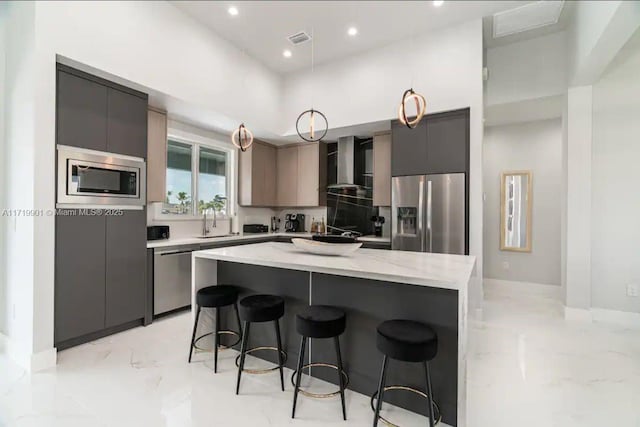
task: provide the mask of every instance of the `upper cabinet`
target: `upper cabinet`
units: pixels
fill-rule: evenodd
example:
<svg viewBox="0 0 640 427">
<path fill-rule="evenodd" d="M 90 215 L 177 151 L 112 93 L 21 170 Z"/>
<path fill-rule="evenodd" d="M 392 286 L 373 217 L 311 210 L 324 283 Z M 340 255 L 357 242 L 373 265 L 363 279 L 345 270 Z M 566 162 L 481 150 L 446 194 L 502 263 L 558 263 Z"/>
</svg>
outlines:
<svg viewBox="0 0 640 427">
<path fill-rule="evenodd" d="M 464 172 L 468 172 L 469 156 L 469 108 L 465 109 L 426 115 L 415 129 L 410 129 L 395 120 L 392 124 L 392 155 L 391 172 L 392 176 L 400 176 Z"/>
<path fill-rule="evenodd" d="M 391 134 L 388 133 L 374 135 L 373 142 L 373 206 L 391 206 Z"/>
<path fill-rule="evenodd" d="M 242 206 L 272 206 L 276 205 L 277 198 L 276 191 L 276 147 L 256 140 L 247 151 L 239 153 L 239 175 L 240 179 L 239 186 L 239 204 Z"/>
<path fill-rule="evenodd" d="M 147 116 L 148 127 L 147 138 L 147 202 L 164 202 L 166 197 L 166 177 L 167 155 L 167 115 L 163 112 L 148 109 Z"/>
<path fill-rule="evenodd" d="M 277 149 L 277 205 L 286 207 L 297 206 L 298 188 L 298 146 L 289 146 Z"/>
<path fill-rule="evenodd" d="M 116 89 L 109 88 L 108 93 L 107 111 L 108 115 L 107 126 L 107 151 L 109 152 L 144 158 L 147 158 L 147 113 L 148 103 L 146 97 L 142 97 Z"/>
<path fill-rule="evenodd" d="M 418 125 L 414 129 L 410 129 L 405 125 L 396 120 L 392 122 L 392 159 L 391 170 L 392 176 L 422 175 L 427 173 L 426 168 L 427 149 L 426 136 L 426 118 L 423 118 Z"/>
<path fill-rule="evenodd" d="M 107 99 L 108 88 L 98 83 L 66 72 L 58 71 L 57 76 L 57 144 L 103 151 L 107 151 Z"/>
<path fill-rule="evenodd" d="M 239 205 L 244 206 L 285 207 L 312 207 L 326 204 L 326 161 L 326 144 L 313 143 L 278 147 L 256 140 L 247 151 L 239 153 Z"/>
<path fill-rule="evenodd" d="M 147 156 L 147 95 L 139 92 L 61 64 L 57 64 L 57 97 L 56 102 L 57 144 L 65 145 L 144 158 Z"/>
</svg>

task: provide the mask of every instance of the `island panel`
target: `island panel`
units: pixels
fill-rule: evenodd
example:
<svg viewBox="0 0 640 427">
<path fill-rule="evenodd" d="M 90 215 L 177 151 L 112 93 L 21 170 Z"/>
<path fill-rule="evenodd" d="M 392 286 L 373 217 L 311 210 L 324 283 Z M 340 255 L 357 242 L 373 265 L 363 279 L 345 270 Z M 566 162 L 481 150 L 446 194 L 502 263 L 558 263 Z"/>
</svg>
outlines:
<svg viewBox="0 0 640 427">
<path fill-rule="evenodd" d="M 394 319 L 408 319 L 423 322 L 433 327 L 438 336 L 438 354 L 430 365 L 434 398 L 443 415 L 443 421 L 452 426 L 457 425 L 458 352 L 458 292 L 453 290 L 395 283 L 341 276 L 313 273 L 311 300 L 313 304 L 337 306 L 347 312 L 347 329 L 340 339 L 343 361 L 350 378 L 349 388 L 369 396 L 377 390 L 383 356 L 376 348 L 376 328 L 382 321 Z M 389 360 L 387 374 L 387 385 L 406 385 L 424 391 L 426 382 L 423 364 Z M 409 392 L 396 391 L 385 394 L 385 401 L 426 416 L 428 408 L 426 401 Z M 313 340 L 313 360 L 334 363 L 335 355 L 332 340 Z M 313 375 L 337 384 L 338 380 L 334 372 L 314 369 Z"/>
<path fill-rule="evenodd" d="M 299 337 L 295 329 L 295 314 L 309 304 L 309 272 L 268 267 L 222 261 L 218 261 L 217 276 L 217 283 L 236 286 L 242 289 L 239 300 L 246 296 L 254 294 L 271 294 L 281 296 L 285 301 L 285 314 L 280 320 L 280 325 L 283 349 L 287 352 L 287 360 L 285 364 L 288 368 L 295 369 L 299 351 Z M 276 347 L 276 340 L 273 322 L 252 323 L 248 344 L 250 348 L 261 346 Z M 237 330 L 235 312 L 231 309 L 221 310 L 221 326 L 225 329 Z M 251 354 L 261 358 L 277 364 L 277 353 L 270 351 Z M 233 347 L 240 351 L 239 344 Z"/>
</svg>

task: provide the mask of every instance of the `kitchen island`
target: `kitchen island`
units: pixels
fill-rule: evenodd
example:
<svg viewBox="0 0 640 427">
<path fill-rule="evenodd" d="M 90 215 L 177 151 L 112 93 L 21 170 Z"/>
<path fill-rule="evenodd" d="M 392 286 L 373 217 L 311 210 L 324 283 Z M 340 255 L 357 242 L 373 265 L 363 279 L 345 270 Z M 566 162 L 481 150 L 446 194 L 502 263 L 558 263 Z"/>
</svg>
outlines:
<svg viewBox="0 0 640 427">
<path fill-rule="evenodd" d="M 438 335 L 438 356 L 431 362 L 434 400 L 438 404 L 444 422 L 453 426 L 466 426 L 466 368 L 468 289 L 476 258 L 468 256 L 362 249 L 346 257 L 320 256 L 306 253 L 287 243 L 268 242 L 192 252 L 192 288 L 195 308 L 195 294 L 201 287 L 220 284 L 231 284 L 242 288 L 241 297 L 253 293 L 269 293 L 283 296 L 287 310 L 281 321 L 284 349 L 288 354 L 287 367 L 295 369 L 300 338 L 295 331 L 295 314 L 306 304 L 336 305 L 347 313 L 347 329 L 341 338 L 344 366 L 350 378 L 349 389 L 369 396 L 376 391 L 382 356 L 376 349 L 376 327 L 382 321 L 397 318 L 411 319 L 424 322 L 432 326 Z M 424 389 L 424 375 L 420 364 L 391 362 L 387 378 L 387 385 L 400 384 Z M 385 401 L 426 415 L 427 403 L 411 394 L 400 392 L 385 393 Z M 334 362 L 334 351 L 330 340 L 313 340 L 310 350 L 309 360 Z M 272 345 L 273 338 L 270 333 L 251 335 L 250 346 Z M 336 373 L 314 368 L 313 375 L 337 384 Z M 221 322 L 235 329 L 234 310 L 225 310 Z"/>
</svg>

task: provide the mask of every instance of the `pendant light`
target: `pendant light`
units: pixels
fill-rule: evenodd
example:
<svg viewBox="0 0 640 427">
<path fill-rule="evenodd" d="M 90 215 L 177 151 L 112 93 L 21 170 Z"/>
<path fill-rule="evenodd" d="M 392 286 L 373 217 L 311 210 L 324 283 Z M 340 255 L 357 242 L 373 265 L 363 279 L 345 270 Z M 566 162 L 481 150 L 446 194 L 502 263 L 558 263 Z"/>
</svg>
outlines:
<svg viewBox="0 0 640 427">
<path fill-rule="evenodd" d="M 425 114 L 426 108 L 426 99 L 420 94 L 416 93 L 412 87 L 404 91 L 398 110 L 398 118 L 400 122 L 408 127 L 408 128 L 413 129 L 417 126 Z M 407 116 L 407 104 L 412 101 L 414 102 L 416 110 L 416 116 L 411 121 Z M 412 85 L 413 87 L 413 79 L 415 70 L 415 66 L 411 68 L 411 77 Z M 412 48 L 414 44 L 414 38 L 411 39 Z"/>
<path fill-rule="evenodd" d="M 253 141 L 253 135 L 251 131 L 245 127 L 244 123 L 241 123 L 237 129 L 232 133 L 231 139 L 233 144 L 243 152 L 245 152 L 251 145 Z"/>
<path fill-rule="evenodd" d="M 302 112 L 298 117 L 296 121 L 296 130 L 301 139 L 308 142 L 319 142 L 325 137 L 328 131 L 328 121 L 326 117 L 322 112 L 315 110 L 312 106 L 311 108 Z M 300 120 L 307 115 L 309 116 L 309 138 L 305 137 L 300 130 Z M 311 79 L 313 83 L 314 65 L 314 32 L 312 29 L 311 38 L 311 70 L 312 72 Z M 317 134 L 316 121 L 317 116 L 324 122 L 324 130 Z M 312 104 L 313 106 L 313 84 L 311 88 L 312 96 Z"/>
<path fill-rule="evenodd" d="M 231 136 L 231 142 L 242 152 L 246 152 L 248 148 L 252 145 L 254 137 L 251 131 L 247 128 L 243 122 L 234 131 Z M 246 80 L 247 66 L 245 62 L 245 72 L 242 79 L 242 91 L 245 92 L 245 82 Z M 246 63 L 246 53 L 243 48 L 243 59 Z"/>
</svg>

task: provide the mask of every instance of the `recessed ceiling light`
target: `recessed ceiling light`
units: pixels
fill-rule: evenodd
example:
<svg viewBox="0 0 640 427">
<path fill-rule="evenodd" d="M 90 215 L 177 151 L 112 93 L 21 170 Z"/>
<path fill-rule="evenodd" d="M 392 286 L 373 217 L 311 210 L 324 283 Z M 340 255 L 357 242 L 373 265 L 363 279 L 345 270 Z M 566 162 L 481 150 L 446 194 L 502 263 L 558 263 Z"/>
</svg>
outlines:
<svg viewBox="0 0 640 427">
<path fill-rule="evenodd" d="M 286 58 L 290 58 L 292 56 L 292 52 L 288 49 L 283 51 L 283 56 Z"/>
<path fill-rule="evenodd" d="M 434 0 L 433 3 L 434 6 L 436 7 L 440 7 L 442 4 L 443 6 L 444 0 Z"/>
<path fill-rule="evenodd" d="M 229 6 L 228 13 L 233 16 L 239 15 L 238 14 L 239 12 L 237 8 L 233 6 L 231 6 L 230 8 Z"/>
<path fill-rule="evenodd" d="M 350 27 L 348 30 L 348 35 L 353 36 L 357 35 L 358 33 L 358 31 L 356 27 Z"/>
</svg>

